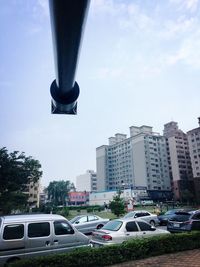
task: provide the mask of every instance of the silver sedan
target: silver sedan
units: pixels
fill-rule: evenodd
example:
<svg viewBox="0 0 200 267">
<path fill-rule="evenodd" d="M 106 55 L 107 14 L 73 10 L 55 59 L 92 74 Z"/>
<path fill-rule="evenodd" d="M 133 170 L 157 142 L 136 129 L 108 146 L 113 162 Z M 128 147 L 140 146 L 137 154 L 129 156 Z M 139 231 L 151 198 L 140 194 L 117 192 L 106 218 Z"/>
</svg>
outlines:
<svg viewBox="0 0 200 267">
<path fill-rule="evenodd" d="M 85 234 L 88 234 L 97 229 L 99 229 L 103 227 L 109 220 L 109 219 L 102 218 L 96 215 L 91 215 L 87 214 L 89 215 L 83 215 L 77 216 L 70 220 L 71 224 L 77 229 L 81 232 Z"/>
<path fill-rule="evenodd" d="M 147 237 L 155 235 L 167 234 L 171 234 L 167 231 L 162 229 L 158 229 L 151 225 L 140 219 L 135 219 L 131 218 L 125 219 L 121 218 L 123 219 L 119 219 L 113 220 L 109 222 L 103 227 L 99 230 L 93 231 L 92 236 L 91 243 L 93 247 L 97 247 L 107 245 L 122 243 L 134 238 L 140 238 Z"/>
<path fill-rule="evenodd" d="M 123 218 L 140 218 L 148 223 L 149 223 L 154 226 L 157 225 L 159 225 L 159 220 L 157 215 L 155 214 L 153 214 L 145 210 L 135 210 L 137 211 L 132 211 L 126 214 Z"/>
</svg>

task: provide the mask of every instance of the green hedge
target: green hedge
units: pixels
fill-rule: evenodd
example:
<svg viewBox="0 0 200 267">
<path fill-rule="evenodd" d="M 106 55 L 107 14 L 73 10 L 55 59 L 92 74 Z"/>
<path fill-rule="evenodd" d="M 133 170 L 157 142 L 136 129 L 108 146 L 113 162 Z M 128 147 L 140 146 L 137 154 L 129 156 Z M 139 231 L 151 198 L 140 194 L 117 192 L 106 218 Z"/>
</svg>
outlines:
<svg viewBox="0 0 200 267">
<path fill-rule="evenodd" d="M 103 247 L 97 248 L 83 248 L 77 249 L 71 252 L 63 254 L 57 254 L 49 256 L 43 257 L 34 258 L 27 260 L 21 260 L 17 262 L 11 264 L 8 266 L 17 267 L 47 267 L 45 266 L 54 267 L 90 267 L 103 266 L 115 264 L 133 260 L 141 259 L 153 256 L 176 252 L 181 251 L 193 249 L 200 248 L 200 232 L 191 232 L 193 233 L 172 234 L 152 237 L 148 238 L 140 239 L 134 239 L 130 241 L 123 244 Z"/>
</svg>

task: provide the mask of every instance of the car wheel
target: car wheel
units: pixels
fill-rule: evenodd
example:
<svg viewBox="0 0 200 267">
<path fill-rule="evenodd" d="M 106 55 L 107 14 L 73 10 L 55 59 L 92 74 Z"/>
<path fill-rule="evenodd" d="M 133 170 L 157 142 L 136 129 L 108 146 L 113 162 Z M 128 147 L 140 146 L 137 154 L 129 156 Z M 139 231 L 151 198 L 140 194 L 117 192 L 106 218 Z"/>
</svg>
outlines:
<svg viewBox="0 0 200 267">
<path fill-rule="evenodd" d="M 99 225 L 95 228 L 100 229 L 104 226 L 101 224 Z"/>
<path fill-rule="evenodd" d="M 151 220 L 150 223 L 152 226 L 155 226 L 155 221 L 153 220 Z"/>
</svg>

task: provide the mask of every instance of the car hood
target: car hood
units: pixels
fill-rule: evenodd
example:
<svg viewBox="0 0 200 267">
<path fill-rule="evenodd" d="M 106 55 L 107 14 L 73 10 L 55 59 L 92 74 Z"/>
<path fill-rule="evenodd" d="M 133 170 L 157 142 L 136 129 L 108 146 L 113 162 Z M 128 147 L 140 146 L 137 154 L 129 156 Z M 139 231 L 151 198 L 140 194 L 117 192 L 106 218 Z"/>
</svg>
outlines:
<svg viewBox="0 0 200 267">
<path fill-rule="evenodd" d="M 167 215 L 160 215 L 159 214 L 158 219 L 162 219 L 167 217 Z"/>
</svg>

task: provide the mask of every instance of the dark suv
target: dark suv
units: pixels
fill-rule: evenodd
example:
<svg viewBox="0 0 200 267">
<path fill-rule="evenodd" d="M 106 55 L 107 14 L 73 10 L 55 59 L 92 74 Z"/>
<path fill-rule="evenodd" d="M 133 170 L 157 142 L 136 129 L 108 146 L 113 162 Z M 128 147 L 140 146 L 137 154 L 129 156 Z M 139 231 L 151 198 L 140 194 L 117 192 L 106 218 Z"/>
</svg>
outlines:
<svg viewBox="0 0 200 267">
<path fill-rule="evenodd" d="M 194 230 L 200 230 L 200 210 L 192 211 L 183 211 L 185 210 L 177 212 L 176 212 L 174 216 L 169 220 L 167 226 L 167 230 L 172 233 L 184 232 Z"/>
</svg>

